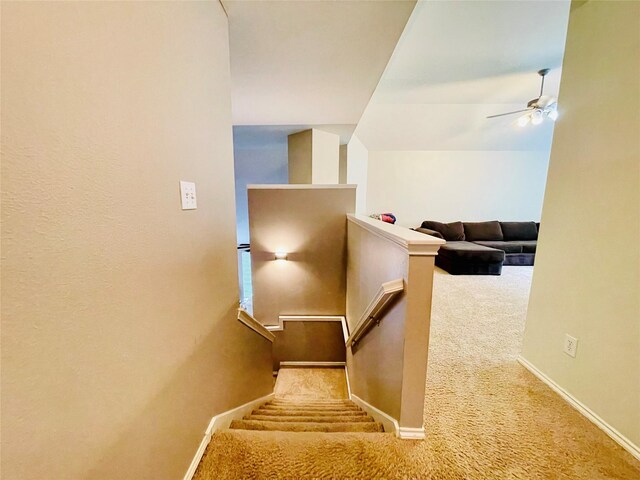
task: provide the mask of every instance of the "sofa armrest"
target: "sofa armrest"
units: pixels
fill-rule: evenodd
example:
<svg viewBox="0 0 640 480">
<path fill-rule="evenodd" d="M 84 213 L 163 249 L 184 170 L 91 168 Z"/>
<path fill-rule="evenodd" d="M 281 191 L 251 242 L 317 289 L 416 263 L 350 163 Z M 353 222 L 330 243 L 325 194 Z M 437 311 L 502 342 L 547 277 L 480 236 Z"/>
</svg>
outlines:
<svg viewBox="0 0 640 480">
<path fill-rule="evenodd" d="M 427 228 L 418 227 L 413 229 L 414 230 L 418 232 L 432 236 L 438 238 L 444 239 L 444 238 L 441 233 L 438 232 L 434 230 L 427 229 Z"/>
</svg>

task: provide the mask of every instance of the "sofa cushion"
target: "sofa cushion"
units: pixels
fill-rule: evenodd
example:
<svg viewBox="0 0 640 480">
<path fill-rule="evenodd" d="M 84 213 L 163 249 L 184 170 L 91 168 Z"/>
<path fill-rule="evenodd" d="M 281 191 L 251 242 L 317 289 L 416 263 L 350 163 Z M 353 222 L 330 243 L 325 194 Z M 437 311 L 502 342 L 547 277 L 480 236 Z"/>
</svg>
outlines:
<svg viewBox="0 0 640 480">
<path fill-rule="evenodd" d="M 465 241 L 465 234 L 462 222 L 454 222 L 446 224 L 438 222 L 432 221 L 423 221 L 421 227 L 439 232 L 445 240 L 450 241 Z"/>
<path fill-rule="evenodd" d="M 487 222 L 464 222 L 463 224 L 464 228 L 465 240 L 469 241 L 496 240 L 500 241 L 504 240 L 499 221 L 489 221 Z"/>
<path fill-rule="evenodd" d="M 440 232 L 425 228 L 419 227 L 412 230 L 438 238 L 444 239 L 443 235 Z"/>
<path fill-rule="evenodd" d="M 537 240 L 538 236 L 538 231 L 535 222 L 499 222 L 504 236 L 504 241 L 521 240 Z"/>
<path fill-rule="evenodd" d="M 474 243 L 463 241 L 451 241 L 440 247 L 438 254 L 453 259 L 461 261 L 466 261 L 474 263 L 494 263 L 504 261 L 505 254 L 503 250 L 491 248 Z"/>
<path fill-rule="evenodd" d="M 518 242 L 492 241 L 477 241 L 472 243 L 474 243 L 488 247 L 503 250 L 506 254 L 515 253 L 523 253 L 523 246 Z"/>
<path fill-rule="evenodd" d="M 536 240 L 528 240 L 524 241 L 518 241 L 508 242 L 512 244 L 517 244 L 521 246 L 522 246 L 522 252 L 525 253 L 534 253 L 536 252 L 537 242 Z"/>
</svg>

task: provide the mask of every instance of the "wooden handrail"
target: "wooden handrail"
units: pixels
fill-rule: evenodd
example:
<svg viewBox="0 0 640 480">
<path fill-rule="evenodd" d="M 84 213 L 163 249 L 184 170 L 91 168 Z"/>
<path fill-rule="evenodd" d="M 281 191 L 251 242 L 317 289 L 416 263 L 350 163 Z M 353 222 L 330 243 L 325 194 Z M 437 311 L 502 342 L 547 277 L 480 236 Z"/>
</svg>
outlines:
<svg viewBox="0 0 640 480">
<path fill-rule="evenodd" d="M 353 331 L 347 340 L 346 345 L 347 349 L 362 338 L 368 330 L 371 325 L 374 321 L 379 321 L 386 306 L 391 302 L 393 298 L 404 290 L 404 282 L 402 278 L 395 280 L 383 283 L 361 316 Z"/>
<path fill-rule="evenodd" d="M 259 334 L 269 341 L 274 343 L 275 335 L 271 332 L 245 310 L 242 308 L 238 308 L 237 319 L 245 325 Z"/>
<path fill-rule="evenodd" d="M 340 322 L 341 324 L 344 339 L 345 343 L 349 335 L 345 317 L 340 315 L 306 315 L 300 316 L 284 315 L 280 315 L 278 325 L 266 325 L 265 328 L 271 332 L 278 332 L 284 330 L 284 323 L 292 321 L 305 322 L 324 322 L 333 321 Z"/>
</svg>

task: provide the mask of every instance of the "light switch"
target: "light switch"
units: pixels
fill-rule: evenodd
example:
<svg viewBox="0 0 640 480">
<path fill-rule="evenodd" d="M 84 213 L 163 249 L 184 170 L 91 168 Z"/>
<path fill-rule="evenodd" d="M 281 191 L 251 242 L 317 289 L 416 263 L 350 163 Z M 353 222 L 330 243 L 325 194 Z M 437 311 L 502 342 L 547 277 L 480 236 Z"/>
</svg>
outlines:
<svg viewBox="0 0 640 480">
<path fill-rule="evenodd" d="M 184 210 L 197 209 L 196 192 L 196 188 L 195 183 L 191 182 L 184 181 L 180 181 L 181 201 L 183 211 Z"/>
</svg>

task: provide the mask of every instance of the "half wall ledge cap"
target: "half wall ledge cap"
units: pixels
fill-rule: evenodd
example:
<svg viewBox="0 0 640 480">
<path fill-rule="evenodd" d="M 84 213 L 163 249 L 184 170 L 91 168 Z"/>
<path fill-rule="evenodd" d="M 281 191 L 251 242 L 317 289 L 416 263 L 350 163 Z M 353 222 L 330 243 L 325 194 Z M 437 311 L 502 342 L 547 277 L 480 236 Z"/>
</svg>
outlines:
<svg viewBox="0 0 640 480">
<path fill-rule="evenodd" d="M 420 233 L 401 226 L 391 224 L 362 215 L 351 214 L 347 214 L 348 220 L 372 233 L 398 245 L 407 251 L 409 255 L 435 256 L 440 246 L 446 244 L 445 240 Z"/>
<path fill-rule="evenodd" d="M 357 185 L 353 184 L 248 184 L 246 189 L 261 190 L 301 190 L 324 189 L 356 189 Z"/>
</svg>

